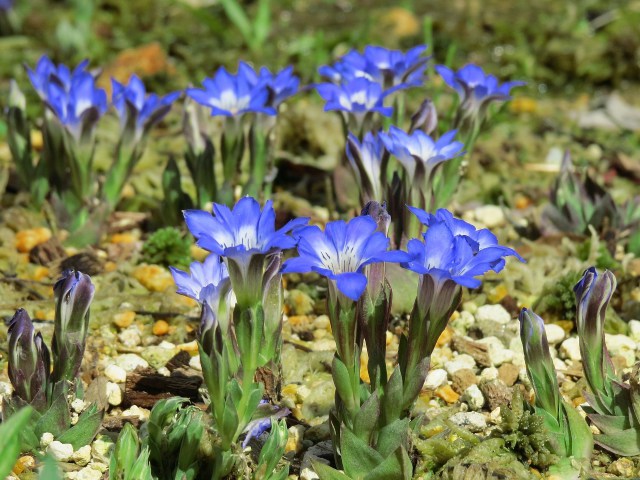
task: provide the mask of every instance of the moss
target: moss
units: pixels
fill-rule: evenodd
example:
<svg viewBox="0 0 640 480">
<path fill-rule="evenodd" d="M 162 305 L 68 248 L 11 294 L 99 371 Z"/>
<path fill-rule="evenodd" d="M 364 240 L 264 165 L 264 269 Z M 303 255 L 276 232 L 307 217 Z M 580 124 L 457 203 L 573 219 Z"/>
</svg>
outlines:
<svg viewBox="0 0 640 480">
<path fill-rule="evenodd" d="M 511 405 L 501 407 L 501 423 L 499 429 L 494 432 L 493 436 L 501 438 L 505 441 L 505 445 L 522 461 L 529 463 L 533 466 L 541 468 L 547 468 L 558 461 L 558 457 L 549 450 L 550 435 L 544 425 L 543 418 L 535 413 L 532 407 L 524 401 L 520 388 L 514 388 Z"/>
<path fill-rule="evenodd" d="M 595 266 L 599 269 L 605 269 L 614 270 L 619 268 L 620 264 L 613 257 L 606 247 L 605 243 L 600 242 L 598 246 Z M 579 258 L 583 261 L 588 261 L 592 246 L 590 238 L 577 246 L 576 251 Z"/>
<path fill-rule="evenodd" d="M 560 319 L 567 319 L 571 320 L 575 318 L 576 310 L 576 303 L 573 288 L 582 276 L 581 272 L 574 271 L 570 271 L 558 280 L 550 282 L 545 285 L 541 294 L 534 304 L 533 308 L 539 315 L 550 314 Z"/>
<path fill-rule="evenodd" d="M 173 227 L 166 227 L 158 230 L 151 235 L 146 241 L 143 246 L 141 254 L 141 262 L 152 264 L 162 265 L 166 267 L 171 266 L 187 268 L 191 260 L 190 248 L 191 242 L 188 238 L 183 238 L 179 230 Z"/>
</svg>

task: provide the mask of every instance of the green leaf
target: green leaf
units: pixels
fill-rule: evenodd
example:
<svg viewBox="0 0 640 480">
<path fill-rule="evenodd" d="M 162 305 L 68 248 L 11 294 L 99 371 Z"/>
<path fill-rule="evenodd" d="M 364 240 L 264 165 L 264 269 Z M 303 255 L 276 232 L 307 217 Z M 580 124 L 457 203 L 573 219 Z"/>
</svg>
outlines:
<svg viewBox="0 0 640 480">
<path fill-rule="evenodd" d="M 383 458 L 390 455 L 406 442 L 409 432 L 409 418 L 398 419 L 381 429 L 378 435 L 378 442 L 375 449 L 380 453 Z"/>
<path fill-rule="evenodd" d="M 351 386 L 351 378 L 347 367 L 336 355 L 333 360 L 332 369 L 332 374 L 337 393 L 348 411 L 352 411 L 355 407 L 354 398 L 354 393 Z"/>
<path fill-rule="evenodd" d="M 231 21 L 241 33 L 248 45 L 252 45 L 256 42 L 252 37 L 253 33 L 251 24 L 241 5 L 235 0 L 221 0 L 220 3 Z"/>
<path fill-rule="evenodd" d="M 21 443 L 20 438 L 22 430 L 25 429 L 28 424 L 33 411 L 32 407 L 25 407 L 17 412 L 0 425 L 0 478 L 4 478 L 9 475 L 20 453 L 21 447 Z"/>
<path fill-rule="evenodd" d="M 412 476 L 412 464 L 404 447 L 399 447 L 396 452 L 389 456 L 377 467 L 366 476 L 366 480 L 411 480 Z"/>
<path fill-rule="evenodd" d="M 383 395 L 381 399 L 382 411 L 383 419 L 387 422 L 400 418 L 403 408 L 403 403 L 404 397 L 402 376 L 399 367 L 397 366 L 390 377 L 388 383 L 385 385 Z"/>
<path fill-rule="evenodd" d="M 38 480 L 62 480 L 63 476 L 57 462 L 51 455 L 47 454 L 44 458 L 43 462 L 43 466 L 38 475 Z"/>
<path fill-rule="evenodd" d="M 569 442 L 571 446 L 570 451 L 570 455 L 578 459 L 583 459 L 590 460 L 593 452 L 594 444 L 593 435 L 586 421 L 573 406 L 563 401 L 563 407 L 567 417 Z"/>
<path fill-rule="evenodd" d="M 70 416 L 66 396 L 62 393 L 57 396 L 50 407 L 42 416 L 36 424 L 34 429 L 38 438 L 44 433 L 48 432 L 53 434 L 54 438 L 58 438 L 70 425 Z"/>
<path fill-rule="evenodd" d="M 261 45 L 266 41 L 269 34 L 271 23 L 271 15 L 270 0 L 259 0 L 258 4 L 258 8 L 253 26 L 255 42 L 256 45 Z"/>
<path fill-rule="evenodd" d="M 384 457 L 364 441 L 359 438 L 347 428 L 343 426 L 341 429 L 340 446 L 341 446 L 342 460 L 345 473 L 355 480 L 364 479 L 366 475 L 384 461 Z"/>
<path fill-rule="evenodd" d="M 312 461 L 313 468 L 318 475 L 321 480 L 350 480 L 350 477 L 340 471 L 320 462 Z"/>
<path fill-rule="evenodd" d="M 633 428 L 612 434 L 603 434 L 595 436 L 595 443 L 603 447 L 614 454 L 624 456 L 635 456 L 640 455 L 640 430 Z"/>
<path fill-rule="evenodd" d="M 353 426 L 353 433 L 361 439 L 368 443 L 378 423 L 380 414 L 380 403 L 377 392 L 374 392 L 362 405 L 354 419 Z"/>
<path fill-rule="evenodd" d="M 85 445 L 90 445 L 100 429 L 104 413 L 102 410 L 98 410 L 96 404 L 93 404 L 81 414 L 76 424 L 56 439 L 62 443 L 68 443 L 73 445 L 74 451 Z"/>
</svg>

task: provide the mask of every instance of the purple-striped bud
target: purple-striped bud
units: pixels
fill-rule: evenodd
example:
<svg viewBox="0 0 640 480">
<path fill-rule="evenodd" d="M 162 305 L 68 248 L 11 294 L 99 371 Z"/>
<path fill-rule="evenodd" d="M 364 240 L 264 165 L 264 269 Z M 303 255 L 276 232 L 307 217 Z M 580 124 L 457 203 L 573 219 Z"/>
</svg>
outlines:
<svg viewBox="0 0 640 480">
<path fill-rule="evenodd" d="M 67 380 L 73 382 L 79 371 L 84 352 L 89 321 L 89 308 L 93 298 L 95 289 L 89 276 L 77 271 L 69 270 L 64 272 L 62 278 L 57 281 L 54 287 L 54 294 L 56 302 L 56 310 L 52 348 L 54 360 L 53 381 Z"/>
<path fill-rule="evenodd" d="M 24 309 L 18 309 L 11 321 L 8 329 L 9 341 L 9 350 L 8 373 L 16 395 L 27 403 L 33 403 L 37 409 L 39 403 L 46 404 L 46 392 L 50 370 L 50 357 L 48 349 L 42 338 L 40 332 L 36 333 L 30 317 Z"/>
<path fill-rule="evenodd" d="M 414 114 L 411 118 L 411 123 L 409 131 L 411 133 L 418 129 L 423 130 L 427 135 L 431 135 L 436 129 L 438 121 L 437 111 L 433 102 L 429 99 L 425 99 L 418 110 Z"/>
</svg>

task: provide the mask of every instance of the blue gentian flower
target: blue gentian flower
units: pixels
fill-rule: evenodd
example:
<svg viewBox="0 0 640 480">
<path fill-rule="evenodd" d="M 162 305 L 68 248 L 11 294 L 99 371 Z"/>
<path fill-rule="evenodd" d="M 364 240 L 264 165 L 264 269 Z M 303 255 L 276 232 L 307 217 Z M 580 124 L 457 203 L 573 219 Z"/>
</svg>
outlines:
<svg viewBox="0 0 640 480">
<path fill-rule="evenodd" d="M 245 449 L 253 438 L 257 438 L 263 433 L 270 429 L 272 421 L 285 417 L 290 413 L 289 409 L 285 407 L 283 408 L 269 403 L 263 399 L 260 402 L 254 415 L 254 419 L 248 423 L 244 430 L 246 435 L 242 443 L 242 448 Z"/>
<path fill-rule="evenodd" d="M 299 238 L 297 250 L 300 256 L 284 261 L 282 273 L 294 273 L 317 272 L 331 280 L 330 287 L 334 284 L 340 292 L 353 301 L 358 301 L 367 286 L 367 279 L 363 271 L 364 267 L 372 263 L 381 262 L 405 262 L 410 258 L 405 252 L 388 250 L 389 240 L 384 233 L 377 231 L 378 227 L 376 221 L 369 215 L 354 217 L 347 223 L 341 220 L 327 223 L 324 233 L 318 226 L 310 226 L 302 228 L 295 233 Z"/>
<path fill-rule="evenodd" d="M 269 115 L 275 115 L 276 111 L 272 106 L 268 106 L 269 92 L 266 86 L 258 82 L 257 73 L 247 64 L 241 61 L 237 74 L 230 74 L 223 66 L 218 70 L 213 78 L 205 78 L 202 83 L 205 89 L 191 88 L 186 90 L 187 95 L 200 104 L 211 108 L 212 116 L 225 116 L 230 117 L 239 116 L 246 113 L 263 113 Z"/>
<path fill-rule="evenodd" d="M 491 101 L 505 101 L 510 99 L 510 92 L 512 88 L 520 86 L 526 85 L 526 82 L 518 81 L 511 81 L 500 84 L 494 75 L 487 74 L 477 65 L 470 64 L 463 67 L 456 72 L 442 65 L 435 66 L 435 68 L 447 85 L 456 90 L 460 98 L 460 109 L 471 114 L 478 112 L 482 113 Z"/>
<path fill-rule="evenodd" d="M 156 94 L 147 95 L 145 86 L 141 79 L 135 75 L 132 75 L 127 86 L 112 78 L 113 93 L 112 98 L 112 102 L 118 113 L 122 130 L 131 129 L 135 131 L 134 139 L 139 140 L 143 134 L 164 118 L 169 111 L 173 102 L 180 96 L 181 92 L 174 92 L 159 98 Z"/>
<path fill-rule="evenodd" d="M 258 84 L 266 86 L 269 92 L 269 97 L 267 101 L 267 105 L 277 109 L 280 104 L 290 97 L 294 95 L 298 92 L 300 81 L 298 77 L 293 74 L 293 67 L 290 66 L 275 74 L 265 67 L 261 67 L 258 78 Z"/>
<path fill-rule="evenodd" d="M 357 115 L 363 115 L 370 112 L 377 112 L 384 116 L 390 116 L 394 110 L 390 107 L 384 107 L 383 100 L 390 92 L 385 92 L 381 85 L 366 78 L 358 77 L 338 85 L 330 83 L 317 84 L 316 89 L 321 96 L 326 102 L 325 111 L 337 110 Z"/>
<path fill-rule="evenodd" d="M 385 148 L 380 136 L 368 131 L 361 142 L 350 132 L 347 139 L 346 153 L 359 182 L 359 187 L 369 200 L 382 201 L 384 195 L 381 174 L 383 160 L 386 154 Z"/>
<path fill-rule="evenodd" d="M 174 267 L 169 267 L 177 287 L 177 293 L 186 296 L 195 300 L 202 304 L 207 303 L 212 306 L 216 305 L 221 293 L 229 290 L 228 284 L 229 278 L 226 266 L 218 254 L 210 254 L 202 263 L 195 261 L 190 264 L 190 274 Z"/>
<path fill-rule="evenodd" d="M 430 275 L 439 282 L 450 279 L 462 286 L 475 289 L 481 285 L 481 280 L 474 278 L 489 271 L 499 272 L 505 265 L 504 257 L 513 256 L 524 261 L 515 250 L 499 245 L 496 237 L 487 229 L 478 230 L 472 225 L 460 219 L 455 218 L 449 211 L 440 208 L 434 215 L 418 208 L 408 207 L 428 229 L 423 235 L 423 240 L 413 239 L 408 242 L 407 249 L 412 258 L 409 262 L 402 263 L 403 267 L 423 275 Z"/>
<path fill-rule="evenodd" d="M 71 87 L 71 82 L 72 78 L 83 73 L 87 73 L 86 68 L 88 65 L 88 60 L 81 62 L 72 72 L 66 65 L 62 64 L 56 65 L 44 54 L 38 61 L 34 71 L 27 66 L 27 73 L 34 88 L 42 99 L 46 101 L 50 84 L 55 83 L 68 92 Z"/>
<path fill-rule="evenodd" d="M 0 12 L 10 10 L 13 6 L 14 1 L 12 0 L 0 0 Z"/>
<path fill-rule="evenodd" d="M 463 143 L 453 140 L 457 132 L 453 130 L 443 134 L 436 142 L 422 130 L 415 130 L 411 135 L 392 125 L 388 133 L 381 133 L 380 137 L 387 150 L 400 161 L 410 179 L 414 178 L 417 172 L 423 174 L 428 178 L 433 169 L 439 164 L 462 154 Z"/>
<path fill-rule="evenodd" d="M 415 47 L 404 53 L 398 50 L 392 50 L 377 46 L 366 46 L 363 55 L 353 49 L 333 65 L 320 67 L 319 73 L 335 83 L 343 83 L 359 77 L 363 77 L 379 84 L 386 89 L 392 88 L 397 89 L 420 85 L 424 80 L 424 74 L 428 58 L 421 55 L 427 50 L 425 45 Z"/>
</svg>

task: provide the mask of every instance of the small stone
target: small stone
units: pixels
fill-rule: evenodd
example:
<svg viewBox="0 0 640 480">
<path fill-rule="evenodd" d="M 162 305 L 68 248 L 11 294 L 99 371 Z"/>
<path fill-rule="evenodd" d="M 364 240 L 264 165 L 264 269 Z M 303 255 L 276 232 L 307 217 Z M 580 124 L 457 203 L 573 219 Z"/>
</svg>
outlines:
<svg viewBox="0 0 640 480">
<path fill-rule="evenodd" d="M 134 405 L 131 407 L 123 411 L 122 414 L 123 417 L 129 416 L 130 417 L 136 417 L 143 421 L 148 420 L 150 414 L 150 410 L 146 409 Z"/>
<path fill-rule="evenodd" d="M 114 447 L 114 443 L 106 436 L 101 435 L 92 442 L 91 447 L 92 458 L 102 460 L 109 461 L 111 449 Z M 124 411 L 123 414 L 124 417 Z"/>
<path fill-rule="evenodd" d="M 498 378 L 498 369 L 494 367 L 490 367 L 483 369 L 480 375 L 480 382 L 494 380 Z"/>
<path fill-rule="evenodd" d="M 442 347 L 449 344 L 453 336 L 453 332 L 452 328 L 448 327 L 447 326 L 438 339 L 436 343 L 437 348 L 438 347 Z"/>
<path fill-rule="evenodd" d="M 141 353 L 142 358 L 148 362 L 153 368 L 158 369 L 164 366 L 178 353 L 178 349 L 174 345 L 173 349 L 165 348 L 161 345 L 154 345 L 146 347 Z"/>
<path fill-rule="evenodd" d="M 78 471 L 75 480 L 101 480 L 102 476 L 102 472 L 94 467 L 95 466 L 91 465 L 85 467 Z"/>
<path fill-rule="evenodd" d="M 474 411 L 481 410 L 484 405 L 485 401 L 484 397 L 478 386 L 474 384 L 469 386 L 462 395 L 461 400 L 469 405 L 469 408 Z"/>
<path fill-rule="evenodd" d="M 130 326 L 133 322 L 137 314 L 133 311 L 123 311 L 125 312 L 120 312 L 113 315 L 113 322 L 117 327 L 122 328 L 126 328 Z"/>
<path fill-rule="evenodd" d="M 117 383 L 124 383 L 126 380 L 127 373 L 125 369 L 115 364 L 109 364 L 105 369 L 104 373 L 107 378 L 112 382 Z"/>
<path fill-rule="evenodd" d="M 117 406 L 121 404 L 123 398 L 122 391 L 119 386 L 115 383 L 111 382 L 107 382 L 106 389 L 107 400 L 109 404 L 113 406 Z"/>
<path fill-rule="evenodd" d="M 327 351 L 336 351 L 336 341 L 330 338 L 326 338 L 316 341 L 311 344 L 311 348 L 316 352 Z"/>
<path fill-rule="evenodd" d="M 50 239 L 52 234 L 50 229 L 43 227 L 38 227 L 40 228 L 29 229 L 18 231 L 15 236 L 16 248 L 21 253 L 27 253 L 37 245 L 44 243 Z"/>
<path fill-rule="evenodd" d="M 320 477 L 318 476 L 312 468 L 307 467 L 307 468 L 302 469 L 300 473 L 300 480 L 319 480 Z"/>
<path fill-rule="evenodd" d="M 495 408 L 508 403 L 512 396 L 511 388 L 507 387 L 505 383 L 498 379 L 492 381 L 481 383 L 479 387 L 484 396 L 490 410 L 494 410 Z"/>
<path fill-rule="evenodd" d="M 605 334 L 605 342 L 611 356 L 618 356 L 626 358 L 626 367 L 630 367 L 634 365 L 636 357 L 636 342 L 625 335 L 619 334 L 615 335 Z"/>
<path fill-rule="evenodd" d="M 556 324 L 545 324 L 544 328 L 546 333 L 548 342 L 550 345 L 554 345 L 558 344 L 564 340 L 566 336 L 564 329 L 560 326 Z"/>
<path fill-rule="evenodd" d="M 448 361 L 443 365 L 448 374 L 451 375 L 458 370 L 465 368 L 468 369 L 475 369 L 476 363 L 472 356 L 465 354 L 461 354 L 449 361 Z"/>
<path fill-rule="evenodd" d="M 475 314 L 475 318 L 478 322 L 485 321 L 489 321 L 504 325 L 508 323 L 512 320 L 511 316 L 507 310 L 500 304 L 494 305 L 485 305 L 478 307 L 478 308 Z"/>
<path fill-rule="evenodd" d="M 308 315 L 313 312 L 314 304 L 314 300 L 306 293 L 300 290 L 296 289 L 291 289 L 288 293 L 286 300 L 286 305 L 288 305 L 291 310 L 291 313 L 295 315 Z"/>
<path fill-rule="evenodd" d="M 133 372 L 137 367 L 147 368 L 149 365 L 149 363 L 138 355 L 131 353 L 123 354 L 116 357 L 115 360 L 116 365 L 122 368 L 127 372 Z"/>
<path fill-rule="evenodd" d="M 158 265 L 141 265 L 135 268 L 132 273 L 133 277 L 141 283 L 147 290 L 155 292 L 163 292 L 170 288 L 175 288 L 175 284 L 171 273 L 165 268 Z"/>
<path fill-rule="evenodd" d="M 137 346 L 141 344 L 142 338 L 140 330 L 135 324 L 125 329 L 118 334 L 118 339 L 123 346 L 128 348 L 132 348 Z"/>
<path fill-rule="evenodd" d="M 167 334 L 169 330 L 169 323 L 164 320 L 159 320 L 154 323 L 154 324 L 152 328 L 152 333 L 157 336 L 162 336 Z"/>
<path fill-rule="evenodd" d="M 314 319 L 312 323 L 312 324 L 315 329 L 319 329 L 330 330 L 330 320 L 328 316 L 326 315 L 320 315 Z"/>
<path fill-rule="evenodd" d="M 452 387 L 455 392 L 462 394 L 468 387 L 477 383 L 477 379 L 474 370 L 465 368 L 456 371 L 451 375 L 452 383 Z"/>
<path fill-rule="evenodd" d="M 167 377 L 171 376 L 171 372 L 167 367 L 163 366 L 163 367 L 158 368 L 157 371 L 159 374 L 164 376 Z"/>
<path fill-rule="evenodd" d="M 628 322 L 629 332 L 629 337 L 634 341 L 638 343 L 640 343 L 640 321 L 638 320 L 631 320 Z"/>
<path fill-rule="evenodd" d="M 198 352 L 198 347 L 197 343 L 194 339 L 193 341 L 177 345 L 176 348 L 177 348 L 182 351 L 185 351 L 189 353 L 194 353 L 194 354 Z"/>
<path fill-rule="evenodd" d="M 53 434 L 49 432 L 44 432 L 46 433 L 43 433 L 40 439 L 40 445 L 42 449 L 44 449 L 51 444 L 54 440 L 54 436 Z"/>
<path fill-rule="evenodd" d="M 500 339 L 493 337 L 486 337 L 477 341 L 477 343 L 488 345 L 489 362 L 490 361 L 492 365 L 498 367 L 504 363 L 512 361 L 514 356 L 513 352 L 505 347 Z"/>
<path fill-rule="evenodd" d="M 481 222 L 486 227 L 491 229 L 505 225 L 505 216 L 502 208 L 495 205 L 485 205 L 474 209 L 473 215 L 476 221 Z"/>
<path fill-rule="evenodd" d="M 305 428 L 304 426 L 299 424 L 293 426 L 288 429 L 288 437 L 287 442 L 285 448 L 285 453 L 290 452 L 298 453 L 302 451 L 303 445 L 303 440 Z"/>
<path fill-rule="evenodd" d="M 435 395 L 439 398 L 450 404 L 456 403 L 459 399 L 460 395 L 453 390 L 450 385 L 445 385 L 435 390 Z"/>
<path fill-rule="evenodd" d="M 64 444 L 58 441 L 54 440 L 48 445 L 47 452 L 54 458 L 58 461 L 63 462 L 68 462 L 71 458 L 74 452 L 72 444 Z"/>
<path fill-rule="evenodd" d="M 470 311 L 462 310 L 459 316 L 454 320 L 452 320 L 450 324 L 454 331 L 462 335 L 466 335 L 470 328 L 474 325 L 475 321 L 475 317 Z"/>
<path fill-rule="evenodd" d="M 31 470 L 35 467 L 36 463 L 34 458 L 28 455 L 20 457 L 17 461 L 13 467 L 12 472 L 17 475 L 21 474 L 26 470 Z"/>
<path fill-rule="evenodd" d="M 86 405 L 86 404 L 83 399 L 75 398 L 71 403 L 71 407 L 75 413 L 80 413 L 85 409 Z"/>
<path fill-rule="evenodd" d="M 460 427 L 468 430 L 473 433 L 482 432 L 487 426 L 485 416 L 478 412 L 458 412 L 450 417 L 450 421 Z"/>
<path fill-rule="evenodd" d="M 579 361 L 581 360 L 581 356 L 579 344 L 579 341 L 577 337 L 570 337 L 562 342 L 559 349 L 559 355 L 563 358 L 567 358 L 571 360 Z"/>
<path fill-rule="evenodd" d="M 86 466 L 90 462 L 91 458 L 91 445 L 86 445 L 81 447 L 76 451 L 72 454 L 71 461 L 80 466 Z"/>
<path fill-rule="evenodd" d="M 619 459 L 611 463 L 607 469 L 607 472 L 624 478 L 631 478 L 636 474 L 634 466 L 634 462 L 629 458 L 619 458 Z"/>
<path fill-rule="evenodd" d="M 446 383 L 447 379 L 447 372 L 443 369 L 436 369 L 429 371 L 426 377 L 423 388 L 431 390 L 434 390 Z"/>
<path fill-rule="evenodd" d="M 194 369 L 198 371 L 202 371 L 200 356 L 194 356 L 190 358 L 189 362 L 189 366 Z"/>
<path fill-rule="evenodd" d="M 501 380 L 509 387 L 513 386 L 517 380 L 520 372 L 520 368 L 510 363 L 505 363 L 498 368 L 498 378 Z"/>
<path fill-rule="evenodd" d="M 328 422 L 324 422 L 317 425 L 315 425 L 306 430 L 304 434 L 304 440 L 312 442 L 314 444 L 318 443 L 322 441 L 330 439 L 330 428 Z"/>
<path fill-rule="evenodd" d="M 317 480 L 319 477 L 313 468 L 313 463 L 322 463 L 328 465 L 333 461 L 333 453 L 331 441 L 326 440 L 312 446 L 304 453 L 302 461 L 300 465 L 300 472 L 301 470 L 300 480 Z"/>
<path fill-rule="evenodd" d="M 552 359 L 553 365 L 554 363 L 554 368 L 558 371 L 563 371 L 567 369 L 567 367 L 564 361 L 556 357 Z"/>
</svg>

